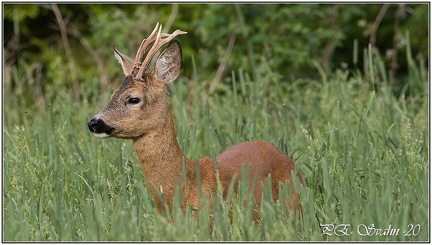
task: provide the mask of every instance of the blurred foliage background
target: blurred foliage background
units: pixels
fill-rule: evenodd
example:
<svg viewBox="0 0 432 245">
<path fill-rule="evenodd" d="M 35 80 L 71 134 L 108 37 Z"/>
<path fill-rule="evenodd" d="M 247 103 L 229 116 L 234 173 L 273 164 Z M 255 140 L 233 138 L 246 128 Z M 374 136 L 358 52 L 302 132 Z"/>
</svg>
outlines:
<svg viewBox="0 0 432 245">
<path fill-rule="evenodd" d="M 323 79 L 335 69 L 348 69 L 353 76 L 359 71 L 368 79 L 367 58 L 369 45 L 382 62 L 383 72 L 377 81 L 391 83 L 395 97 L 405 97 L 423 88 L 424 81 L 418 82 L 408 81 L 410 62 L 418 67 L 428 69 L 428 28 L 429 5 L 425 4 L 397 4 L 57 4 L 3 4 L 4 18 L 4 85 L 9 94 L 4 103 L 24 103 L 30 109 L 44 109 L 60 91 L 73 92 L 76 103 L 95 98 L 100 98 L 100 94 L 110 94 L 113 88 L 111 83 L 119 83 L 123 75 L 113 56 L 113 44 L 124 53 L 133 56 L 142 39 L 148 36 L 157 22 L 162 23 L 166 32 L 178 29 L 187 31 L 188 35 L 178 37 L 183 49 L 183 65 L 182 80 L 208 95 L 215 93 L 223 95 L 231 81 L 231 72 L 240 69 L 253 78 L 261 77 L 267 74 L 278 74 L 278 81 L 290 82 L 301 80 L 305 87 L 312 80 Z M 27 100 L 19 100 L 25 95 Z"/>
</svg>

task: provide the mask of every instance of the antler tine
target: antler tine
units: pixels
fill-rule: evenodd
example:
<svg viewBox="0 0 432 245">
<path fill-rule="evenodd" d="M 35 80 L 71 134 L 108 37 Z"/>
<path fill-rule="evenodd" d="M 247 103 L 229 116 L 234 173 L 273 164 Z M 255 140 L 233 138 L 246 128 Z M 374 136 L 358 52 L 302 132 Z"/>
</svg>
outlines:
<svg viewBox="0 0 432 245">
<path fill-rule="evenodd" d="M 142 56 L 145 51 L 145 50 L 150 43 L 149 40 L 155 34 L 157 29 L 159 25 L 159 23 L 157 23 L 154 29 L 150 35 L 149 36 L 149 37 L 143 40 L 136 54 L 135 60 L 135 64 L 136 63 L 140 62 L 140 57 L 142 57 Z"/>
<path fill-rule="evenodd" d="M 180 30 L 177 30 L 171 34 L 169 35 L 170 34 L 161 33 L 162 26 L 161 24 L 158 34 L 157 38 L 151 49 L 150 49 L 143 62 L 136 76 L 136 78 L 141 79 L 143 74 L 144 73 L 153 57 L 163 45 L 167 43 L 179 35 L 186 34 L 188 33 Z M 166 37 L 165 39 L 162 39 L 161 36 Z"/>
<path fill-rule="evenodd" d="M 133 70 L 134 72 L 132 73 L 136 73 L 137 71 L 141 66 L 141 61 L 142 57 L 150 43 L 151 43 L 157 38 L 156 35 L 157 35 L 156 31 L 158 28 L 158 26 L 160 30 L 161 24 L 160 27 L 158 22 L 151 34 L 147 38 L 143 40 L 136 54 L 135 61 L 135 65 Z M 168 34 L 166 34 L 162 33 L 162 36 L 168 36 Z"/>
</svg>

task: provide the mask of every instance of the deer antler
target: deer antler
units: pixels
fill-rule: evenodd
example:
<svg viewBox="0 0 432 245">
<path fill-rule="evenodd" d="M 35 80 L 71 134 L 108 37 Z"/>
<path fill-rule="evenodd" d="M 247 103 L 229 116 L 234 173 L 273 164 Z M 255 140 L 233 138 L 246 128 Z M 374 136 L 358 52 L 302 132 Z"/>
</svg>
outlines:
<svg viewBox="0 0 432 245">
<path fill-rule="evenodd" d="M 162 27 L 158 22 L 153 31 L 148 38 L 144 39 L 140 47 L 137 52 L 135 59 L 135 64 L 134 69 L 132 73 L 136 79 L 142 79 L 142 76 L 149 64 L 153 57 L 162 46 L 170 41 L 178 35 L 186 34 L 188 33 L 183 31 L 177 30 L 171 34 L 161 33 Z M 140 63 L 142 57 L 146 49 L 154 40 L 155 42 L 149 51 L 145 58 L 143 64 Z M 162 37 L 167 37 L 163 40 Z M 157 29 L 159 29 L 157 33 L 156 32 Z M 137 72 L 138 68 L 140 70 Z"/>
</svg>

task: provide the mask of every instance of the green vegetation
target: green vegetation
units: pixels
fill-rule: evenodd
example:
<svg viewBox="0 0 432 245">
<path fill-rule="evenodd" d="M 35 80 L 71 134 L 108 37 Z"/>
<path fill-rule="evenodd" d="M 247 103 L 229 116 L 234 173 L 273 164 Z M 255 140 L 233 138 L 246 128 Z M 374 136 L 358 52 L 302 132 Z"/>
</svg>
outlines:
<svg viewBox="0 0 432 245">
<path fill-rule="evenodd" d="M 132 29 L 121 27 L 135 25 L 144 36 L 154 25 L 158 11 L 164 12 L 161 23 L 167 22 L 174 6 L 168 5 L 127 5 L 114 7 L 110 5 L 86 5 L 91 13 L 91 29 L 74 34 L 72 25 L 68 26 L 73 56 L 66 58 L 61 38 L 48 45 L 35 38 L 29 42 L 38 47 L 39 62 L 30 51 L 25 55 L 23 51 L 12 53 L 7 48 L 4 83 L 3 176 L 3 241 L 409 241 L 427 241 L 429 237 L 429 174 L 428 87 L 427 74 L 418 39 L 413 40 L 411 33 L 403 31 L 401 39 L 404 66 L 393 72 L 384 50 L 358 43 L 348 52 L 362 57 L 362 61 L 352 57 L 325 67 L 314 49 L 304 50 L 304 63 L 289 65 L 300 52 L 300 44 L 293 44 L 290 50 L 274 50 L 278 55 L 261 53 L 272 46 L 255 46 L 266 33 L 265 23 L 259 27 L 259 19 L 254 19 L 256 5 L 229 5 L 235 18 L 242 18 L 245 25 L 234 32 L 235 26 L 211 27 L 221 24 L 214 13 L 224 12 L 220 5 L 180 5 L 176 16 L 180 21 L 170 29 L 180 28 L 190 33 L 179 39 L 184 51 L 184 69 L 181 77 L 169 86 L 178 139 L 185 153 L 193 159 L 207 155 L 214 157 L 231 145 L 243 141 L 265 139 L 295 159 L 297 168 L 307 179 L 307 187 L 298 186 L 303 202 L 302 230 L 298 232 L 293 217 L 284 215 L 285 211 L 281 204 L 264 201 L 262 207 L 263 218 L 260 224 L 252 225 L 250 209 L 239 204 L 250 196 L 245 191 L 224 202 L 217 194 L 213 199 L 215 208 L 211 212 L 205 204 L 198 210 L 198 219 L 194 219 L 190 209 L 184 214 L 175 206 L 171 216 L 160 216 L 154 206 L 130 141 L 115 139 L 99 140 L 88 131 L 86 122 L 108 103 L 110 94 L 120 83 L 122 73 L 112 54 L 111 45 L 115 44 L 126 53 L 134 51 L 141 40 Z M 24 14 L 5 4 L 5 17 L 15 20 L 15 33 L 32 32 L 19 24 L 27 18 L 35 19 L 52 11 L 37 5 Z M 217 68 L 231 33 L 239 35 L 223 76 L 217 82 Z M 278 21 L 287 12 L 319 11 L 313 8 L 334 9 L 333 5 L 296 5 L 272 16 Z M 282 32 L 294 30 L 304 34 L 310 23 L 301 16 L 280 27 Z M 198 18 L 198 13 L 207 13 L 201 17 L 206 23 L 188 22 L 188 18 Z M 240 36 L 256 32 L 247 44 Z M 186 8 L 193 11 L 186 17 L 180 12 Z M 345 23 L 338 19 L 333 27 L 337 29 Z M 283 47 L 282 41 L 274 41 L 275 49 Z M 215 46 L 197 48 L 203 41 Z M 83 5 L 71 5 L 71 10 L 82 9 Z M 71 66 L 77 71 L 76 77 L 71 76 Z M 213 221 L 213 227 L 208 226 L 209 216 Z M 67 9 L 67 5 L 59 5 L 61 11 Z M 422 4 L 411 9 L 422 10 Z M 391 76 L 401 77 L 397 83 Z M 92 49 L 85 50 L 85 41 Z M 305 49 L 314 46 L 305 42 Z M 355 8 L 341 6 L 354 12 Z M 330 37 L 323 29 L 323 37 Z M 282 195 L 290 195 L 286 189 Z M 75 87 L 74 79 L 80 83 Z"/>
</svg>

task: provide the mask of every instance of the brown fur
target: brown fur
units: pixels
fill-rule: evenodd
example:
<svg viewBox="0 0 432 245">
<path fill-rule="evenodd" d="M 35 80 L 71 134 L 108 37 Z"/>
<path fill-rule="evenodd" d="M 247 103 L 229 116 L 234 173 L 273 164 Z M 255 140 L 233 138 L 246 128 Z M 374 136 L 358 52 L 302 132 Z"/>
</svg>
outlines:
<svg viewBox="0 0 432 245">
<path fill-rule="evenodd" d="M 160 212 L 165 212 L 164 202 L 170 210 L 179 184 L 183 197 L 182 208 L 192 207 L 199 208 L 199 190 L 205 196 L 210 196 L 217 191 L 217 175 L 223 188 L 225 198 L 229 186 L 235 174 L 238 182 L 242 177 L 242 165 L 248 166 L 250 170 L 249 183 L 255 183 L 253 191 L 256 203 L 254 215 L 254 220 L 259 220 L 259 209 L 261 202 L 262 190 L 261 183 L 271 175 L 272 181 L 272 195 L 277 201 L 279 189 L 279 183 L 288 180 L 292 195 L 286 202 L 290 208 L 295 212 L 301 211 L 300 197 L 294 188 L 292 173 L 295 169 L 294 162 L 286 155 L 267 142 L 261 141 L 242 143 L 232 146 L 216 158 L 217 164 L 217 170 L 210 157 L 205 157 L 196 162 L 187 158 L 180 148 L 176 139 L 173 118 L 170 108 L 166 84 L 171 82 L 180 74 L 181 54 L 179 42 L 172 42 L 159 57 L 152 72 L 146 73 L 141 77 L 134 77 L 129 73 L 134 69 L 132 60 L 115 50 L 126 76 L 120 88 L 114 92 L 108 105 L 89 122 L 89 129 L 99 137 L 114 137 L 132 139 L 134 148 L 138 156 L 145 178 L 149 184 L 151 193 Z M 302 176 L 298 174 L 299 182 L 304 183 Z M 131 102 L 131 98 L 139 99 Z M 198 182 L 202 184 L 198 190 Z M 200 182 L 196 179 L 200 175 Z M 186 170 L 185 176 L 182 168 Z"/>
</svg>

